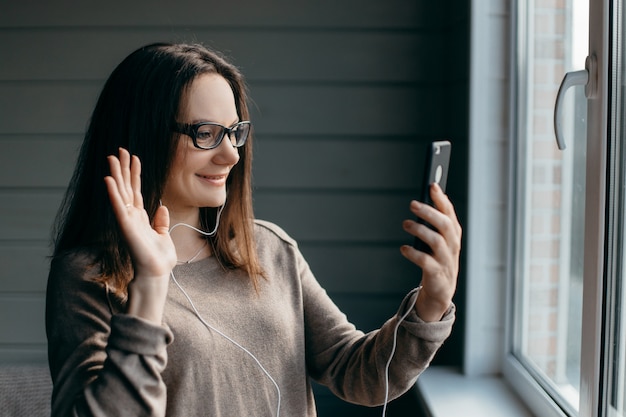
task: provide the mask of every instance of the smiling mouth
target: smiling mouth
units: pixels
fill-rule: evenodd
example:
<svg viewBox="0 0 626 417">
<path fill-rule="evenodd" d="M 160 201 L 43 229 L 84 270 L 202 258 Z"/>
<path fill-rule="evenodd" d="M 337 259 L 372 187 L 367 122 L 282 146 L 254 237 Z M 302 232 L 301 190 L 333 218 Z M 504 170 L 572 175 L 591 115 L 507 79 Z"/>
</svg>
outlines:
<svg viewBox="0 0 626 417">
<path fill-rule="evenodd" d="M 206 183 L 217 186 L 222 186 L 226 183 L 227 175 L 204 175 L 196 174 L 196 176 Z"/>
</svg>

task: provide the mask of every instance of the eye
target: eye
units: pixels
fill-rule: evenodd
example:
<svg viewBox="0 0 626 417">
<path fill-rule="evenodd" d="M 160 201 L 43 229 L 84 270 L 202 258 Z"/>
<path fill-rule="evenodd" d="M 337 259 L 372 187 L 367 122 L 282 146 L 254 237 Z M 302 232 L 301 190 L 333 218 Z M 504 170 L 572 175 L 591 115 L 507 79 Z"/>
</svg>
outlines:
<svg viewBox="0 0 626 417">
<path fill-rule="evenodd" d="M 196 135 L 196 140 L 200 142 L 207 143 L 209 143 L 213 141 L 216 135 L 215 134 L 215 127 L 217 126 L 209 125 L 203 125 L 198 128 Z"/>
</svg>

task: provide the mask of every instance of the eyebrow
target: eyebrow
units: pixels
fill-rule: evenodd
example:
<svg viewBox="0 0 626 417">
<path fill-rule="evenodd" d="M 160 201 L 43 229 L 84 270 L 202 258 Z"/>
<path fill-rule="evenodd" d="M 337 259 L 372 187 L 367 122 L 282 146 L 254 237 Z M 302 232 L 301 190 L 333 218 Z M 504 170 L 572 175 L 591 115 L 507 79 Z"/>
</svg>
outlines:
<svg viewBox="0 0 626 417">
<path fill-rule="evenodd" d="M 197 119 L 193 120 L 188 124 L 193 125 L 194 125 L 202 123 L 213 123 L 221 125 L 227 127 L 231 127 L 235 125 L 240 122 L 240 120 L 238 116 L 233 123 L 229 124 L 223 124 L 213 120 L 203 119 Z"/>
</svg>

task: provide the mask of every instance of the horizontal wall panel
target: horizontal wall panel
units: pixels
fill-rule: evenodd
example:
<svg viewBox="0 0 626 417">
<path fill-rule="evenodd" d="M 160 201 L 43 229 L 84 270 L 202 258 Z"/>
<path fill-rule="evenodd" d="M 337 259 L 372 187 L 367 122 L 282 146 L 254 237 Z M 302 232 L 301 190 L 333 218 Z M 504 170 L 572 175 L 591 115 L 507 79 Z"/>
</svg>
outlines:
<svg viewBox="0 0 626 417">
<path fill-rule="evenodd" d="M 0 134 L 12 133 L 27 134 L 53 134 L 84 133 L 102 85 L 96 82 L 1 82 L 0 87 Z"/>
<path fill-rule="evenodd" d="M 392 137 L 380 140 L 344 140 L 340 137 L 333 139 L 272 140 L 259 137 L 255 144 L 254 171 L 254 182 L 256 187 L 260 187 L 305 189 L 310 188 L 347 189 L 408 190 L 417 192 L 422 177 L 426 146 L 416 141 L 403 140 Z"/>
<path fill-rule="evenodd" d="M 251 93 L 254 104 L 251 109 L 255 127 L 260 133 L 277 134 L 296 134 L 305 132 L 312 135 L 361 135 L 365 137 L 383 135 L 414 135 L 433 136 L 437 131 L 436 123 L 441 96 L 436 94 L 434 86 L 379 86 L 369 85 L 357 86 L 295 85 L 291 86 L 275 85 L 251 85 Z"/>
<path fill-rule="evenodd" d="M 39 245 L 16 244 L 8 242 L 2 242 L 0 245 L 0 264 L 2 268 L 0 272 L 0 293 L 5 292 L 45 292 L 49 266 L 49 261 L 48 257 L 51 250 L 46 242 Z"/>
<path fill-rule="evenodd" d="M 0 187 L 66 187 L 72 175 L 82 140 L 82 136 L 78 135 L 54 136 L 34 135 L 0 136 Z"/>
<path fill-rule="evenodd" d="M 46 242 L 50 240 L 50 233 L 53 221 L 62 199 L 63 192 L 43 190 L 25 192 L 2 190 L 0 196 L 0 240 L 18 241 L 23 240 L 40 240 Z"/>
<path fill-rule="evenodd" d="M 12 294 L 11 296 L 0 294 L 0 346 L 11 343 L 24 344 L 43 344 L 47 343 L 45 331 L 45 294 L 34 296 L 18 295 Z"/>
<path fill-rule="evenodd" d="M 47 369 L 47 344 L 40 343 L 38 344 L 7 344 L 9 345 L 0 344 L 0 364 L 21 365 L 31 366 L 34 364 L 39 364 Z"/>
<path fill-rule="evenodd" d="M 404 297 L 408 291 L 393 295 L 352 295 L 334 294 L 329 291 L 329 296 L 346 315 L 348 319 L 359 329 L 366 332 L 377 329 L 396 313 Z"/>
<path fill-rule="evenodd" d="M 84 2 L 72 0 L 58 0 L 53 2 L 43 1 L 36 2 L 8 1 L 0 2 L 0 27 L 69 26 L 81 27 L 88 26 L 163 26 L 167 28 L 183 25 L 192 28 L 198 26 L 227 26 L 240 28 L 251 27 L 261 28 L 279 26 L 296 28 L 307 27 L 325 28 L 334 27 L 351 27 L 381 29 L 399 29 L 412 28 L 419 25 L 432 27 L 440 22 L 440 16 L 433 16 L 434 7 L 423 1 L 394 0 L 380 1 L 343 0 L 339 6 L 334 0 L 323 0 L 312 2 L 295 2 L 290 0 L 242 1 L 235 5 L 228 2 L 203 2 L 195 0 L 180 0 L 175 2 L 164 0 L 148 0 L 132 1 L 112 0 L 105 2 Z"/>
<path fill-rule="evenodd" d="M 252 119 L 258 132 L 264 134 L 351 135 L 361 135 L 368 137 L 379 135 L 412 135 L 433 136 L 437 131 L 438 109 L 442 99 L 432 86 L 371 86 L 283 85 L 252 85 L 251 91 L 254 102 L 251 108 Z M 65 82 L 12 83 L 0 83 L 0 134 L 54 134 L 83 133 L 102 86 L 96 82 L 73 83 Z"/>
<path fill-rule="evenodd" d="M 404 138 L 392 137 L 377 139 L 306 137 L 299 137 L 275 139 L 270 135 L 260 135 L 254 145 L 255 156 L 253 167 L 254 186 L 258 188 L 332 189 L 381 190 L 403 190 L 418 193 L 423 173 L 423 163 L 426 147 L 423 143 Z M 48 187 L 65 188 L 71 178 L 82 140 L 82 134 L 66 135 L 5 135 L 0 137 L 0 187 L 32 187 L 39 188 Z"/>
<path fill-rule="evenodd" d="M 442 73 L 428 61 L 441 47 L 440 39 L 433 32 L 381 32 L 336 30 L 323 32 L 311 30 L 293 32 L 277 29 L 254 32 L 232 29 L 214 29 L 208 28 L 172 30 L 151 28 L 122 31 L 111 29 L 85 29 L 80 30 L 62 29 L 0 30 L 0 54 L 3 58 L 0 68 L 0 80 L 104 80 L 124 57 L 140 46 L 155 42 L 198 42 L 222 51 L 240 67 L 249 82 L 267 81 L 398 82 L 441 82 Z"/>
<path fill-rule="evenodd" d="M 313 245 L 302 242 L 299 246 L 317 279 L 326 290 L 337 294 L 341 293 L 366 294 L 395 294 L 418 286 L 421 274 L 418 267 L 403 257 L 400 253 L 400 244 L 387 246 L 374 246 L 370 247 L 358 246 Z M 406 243 L 410 243 L 411 238 L 407 238 Z"/>
<path fill-rule="evenodd" d="M 357 242 L 406 243 L 408 236 L 401 228 L 402 220 L 412 217 L 409 207 L 410 197 L 405 195 L 366 193 L 326 193 L 320 192 L 300 193 L 295 191 L 290 193 L 257 192 L 254 200 L 256 217 L 275 222 L 282 227 L 297 240 L 317 242 L 343 242 L 348 243 Z"/>
<path fill-rule="evenodd" d="M 275 221 L 289 232 L 296 231 L 298 239 L 320 241 L 403 242 L 407 237 L 401 228 L 401 220 L 411 217 L 409 202 L 413 196 L 406 193 L 389 193 L 303 192 L 296 191 L 284 192 L 257 190 L 254 203 L 257 217 Z M 0 199 L 4 202 L 0 207 L 0 240 L 48 240 L 51 226 L 61 201 L 63 191 L 0 191 Z"/>
</svg>

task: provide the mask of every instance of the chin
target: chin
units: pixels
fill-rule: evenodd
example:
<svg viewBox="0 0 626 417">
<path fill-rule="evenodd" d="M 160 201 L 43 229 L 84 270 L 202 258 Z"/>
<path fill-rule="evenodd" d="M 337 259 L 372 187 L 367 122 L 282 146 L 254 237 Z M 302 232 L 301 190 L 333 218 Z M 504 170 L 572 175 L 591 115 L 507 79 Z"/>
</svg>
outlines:
<svg viewBox="0 0 626 417">
<path fill-rule="evenodd" d="M 225 192 L 223 195 L 219 196 L 215 196 L 212 198 L 208 199 L 204 202 L 203 207 L 214 208 L 220 207 L 220 206 L 224 205 L 226 201 L 226 197 Z"/>
</svg>

